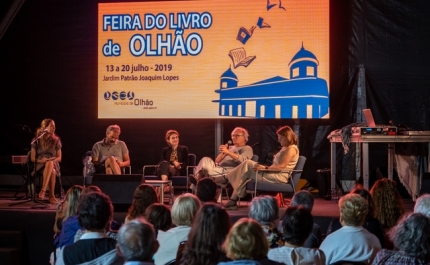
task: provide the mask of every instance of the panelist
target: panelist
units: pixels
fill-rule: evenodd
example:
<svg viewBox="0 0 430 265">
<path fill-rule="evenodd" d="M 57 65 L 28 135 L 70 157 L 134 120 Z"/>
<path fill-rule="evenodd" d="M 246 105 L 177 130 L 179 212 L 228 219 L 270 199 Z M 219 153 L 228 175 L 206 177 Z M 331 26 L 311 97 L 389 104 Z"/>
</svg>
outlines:
<svg viewBox="0 0 430 265">
<path fill-rule="evenodd" d="M 274 156 L 272 165 L 268 166 L 262 165 L 250 160 L 245 161 L 225 175 L 222 175 L 214 179 L 217 184 L 225 184 L 229 181 L 234 190 L 228 202 L 223 206 L 229 210 L 234 210 L 238 208 L 236 202 L 240 196 L 244 198 L 246 190 L 246 184 L 249 180 L 253 180 L 257 177 L 259 181 L 264 181 L 274 183 L 287 183 L 291 176 L 291 172 L 295 167 L 298 161 L 299 155 L 299 151 L 297 145 L 298 141 L 297 137 L 293 131 L 289 126 L 284 126 L 277 130 L 278 140 L 282 147 L 280 151 Z M 258 176 L 256 176 L 255 171 L 265 169 L 277 171 L 287 170 L 290 172 L 262 172 L 260 171 Z"/>
<path fill-rule="evenodd" d="M 45 119 L 41 122 L 41 126 L 37 130 L 31 145 L 30 160 L 35 163 L 35 171 L 42 173 L 43 179 L 42 186 L 38 198 L 42 201 L 45 197 L 47 188 L 49 183 L 49 202 L 53 204 L 57 203 L 54 193 L 56 179 L 56 175 L 60 176 L 60 169 L 59 162 L 61 162 L 62 154 L 61 150 L 62 144 L 59 137 L 55 133 L 55 122 L 51 119 Z M 34 172 L 31 173 L 33 176 Z"/>
<path fill-rule="evenodd" d="M 119 136 L 121 132 L 120 126 L 116 125 L 110 125 L 106 130 L 106 137 L 100 141 L 95 143 L 92 149 L 92 161 L 96 169 L 95 173 L 116 174 L 121 174 L 121 168 L 125 167 L 130 165 L 130 160 L 129 153 L 128 149 L 126 145 L 123 141 L 119 140 Z"/>
<path fill-rule="evenodd" d="M 248 131 L 241 127 L 237 127 L 233 129 L 231 135 L 232 141 L 232 145 L 227 144 L 219 146 L 219 154 L 214 161 L 208 157 L 203 157 L 199 162 L 197 166 L 194 171 L 194 177 L 189 177 L 190 181 L 196 186 L 197 180 L 205 176 L 214 177 L 225 175 L 237 166 L 241 164 L 242 162 L 252 158 L 253 154 L 252 148 L 246 144 L 248 140 L 249 136 Z"/>
<path fill-rule="evenodd" d="M 158 177 L 162 180 L 166 180 L 171 179 L 172 176 L 186 176 L 186 171 L 188 164 L 188 150 L 187 146 L 179 145 L 179 133 L 175 130 L 168 130 L 165 135 L 165 139 L 168 145 L 168 147 L 163 148 L 157 173 Z"/>
</svg>

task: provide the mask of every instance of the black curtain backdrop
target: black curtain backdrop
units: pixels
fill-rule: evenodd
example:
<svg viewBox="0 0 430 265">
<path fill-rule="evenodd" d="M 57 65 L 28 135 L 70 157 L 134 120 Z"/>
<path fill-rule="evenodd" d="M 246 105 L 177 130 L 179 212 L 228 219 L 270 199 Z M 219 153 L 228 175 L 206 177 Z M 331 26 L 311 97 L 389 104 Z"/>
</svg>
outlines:
<svg viewBox="0 0 430 265">
<path fill-rule="evenodd" d="M 122 131 L 121 138 L 129 146 L 133 173 L 141 173 L 143 165 L 157 163 L 162 149 L 165 145 L 164 136 L 167 129 L 179 130 L 181 144 L 187 145 L 198 158 L 215 155 L 215 120 L 192 119 L 182 120 L 97 119 L 97 1 L 75 1 L 27 0 L 22 6 L 0 41 L 0 84 L 2 93 L 0 98 L 1 118 L 3 127 L 0 133 L 3 143 L 0 149 L 0 156 L 24 154 L 29 150 L 32 134 L 44 118 L 52 118 L 56 121 L 57 131 L 63 143 L 62 175 L 82 175 L 81 157 L 97 141 L 104 137 L 106 127 L 111 124 L 120 124 Z M 332 130 L 341 128 L 356 121 L 358 66 L 363 64 L 366 79 L 367 107 L 371 107 L 377 124 L 388 124 L 389 120 L 417 130 L 430 130 L 430 79 L 428 63 L 430 59 L 428 48 L 430 37 L 430 0 L 385 0 L 332 0 L 330 11 L 330 68 L 331 120 L 258 120 L 244 119 L 222 120 L 224 139 L 228 140 L 232 129 L 238 125 L 248 129 L 251 136 L 249 141 L 262 162 L 279 146 L 274 133 L 281 125 L 300 126 L 300 153 L 308 158 L 303 176 L 316 186 L 316 169 L 330 167 L 330 146 L 326 137 Z M 386 166 L 386 150 L 380 146 L 371 147 L 370 169 Z M 348 167 L 348 157 L 343 157 L 343 151 L 338 148 L 339 172 L 348 172 L 340 166 Z M 0 174 L 12 174 L 13 170 L 10 165 L 1 164 Z M 0 15 L 4 15 L 12 1 L 2 2 Z M 355 175 L 344 173 L 342 179 L 354 179 Z"/>
</svg>

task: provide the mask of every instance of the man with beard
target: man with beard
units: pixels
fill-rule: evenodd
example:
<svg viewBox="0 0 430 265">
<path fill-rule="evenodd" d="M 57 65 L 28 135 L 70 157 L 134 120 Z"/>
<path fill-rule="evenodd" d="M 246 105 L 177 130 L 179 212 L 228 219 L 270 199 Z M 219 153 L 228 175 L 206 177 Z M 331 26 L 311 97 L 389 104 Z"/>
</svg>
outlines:
<svg viewBox="0 0 430 265">
<path fill-rule="evenodd" d="M 121 132 L 119 125 L 110 125 L 106 131 L 106 136 L 103 140 L 98 142 L 94 144 L 92 151 L 92 161 L 96 169 L 96 173 L 117 174 L 121 174 L 121 168 L 125 167 L 130 165 L 130 160 L 128 148 L 124 142 L 119 140 L 119 136 Z"/>
</svg>

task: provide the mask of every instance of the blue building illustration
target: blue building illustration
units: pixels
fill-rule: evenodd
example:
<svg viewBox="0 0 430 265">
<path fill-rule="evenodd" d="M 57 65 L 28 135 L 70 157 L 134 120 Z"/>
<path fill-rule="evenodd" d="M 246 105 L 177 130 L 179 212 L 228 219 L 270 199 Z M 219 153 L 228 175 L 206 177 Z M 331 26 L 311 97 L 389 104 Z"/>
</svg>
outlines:
<svg viewBox="0 0 430 265">
<path fill-rule="evenodd" d="M 220 80 L 220 89 L 214 91 L 220 94 L 220 99 L 211 101 L 219 103 L 219 116 L 240 117 L 269 118 L 321 118 L 328 114 L 329 110 L 329 95 L 327 81 L 318 77 L 318 61 L 315 55 L 311 52 L 304 49 L 303 44 L 301 48 L 291 60 L 289 64 L 290 68 L 290 79 L 279 76 L 274 77 L 251 84 L 242 86 L 238 86 L 239 79 L 230 68 L 221 75 Z"/>
</svg>

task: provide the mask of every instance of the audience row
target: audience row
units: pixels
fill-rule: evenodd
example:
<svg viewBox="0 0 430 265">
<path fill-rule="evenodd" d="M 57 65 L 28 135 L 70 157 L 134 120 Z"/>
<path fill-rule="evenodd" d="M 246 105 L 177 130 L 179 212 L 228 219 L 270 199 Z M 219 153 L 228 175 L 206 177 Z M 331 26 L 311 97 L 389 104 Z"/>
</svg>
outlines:
<svg viewBox="0 0 430 265">
<path fill-rule="evenodd" d="M 396 198 L 396 194 L 378 188 L 394 187 L 390 180 L 379 180 L 370 192 L 360 187 L 341 197 L 338 204 L 340 218 L 331 222 L 327 235 L 324 240 L 319 226 L 313 222 L 312 212 L 314 201 L 313 195 L 306 191 L 297 192 L 292 199 L 291 204 L 280 219 L 278 201 L 272 196 L 255 197 L 250 204 L 248 218 L 242 218 L 233 224 L 225 208 L 215 203 L 217 186 L 211 178 L 201 178 L 197 184 L 196 196 L 188 192 L 177 197 L 171 209 L 163 204 L 159 203 L 155 189 L 151 186 L 143 184 L 136 189 L 132 204 L 122 226 L 112 221 L 113 209 L 109 197 L 93 185 L 85 189 L 77 185 L 69 189 L 64 202 L 58 204 L 54 230 L 57 234 L 56 240 L 57 248 L 51 258 L 51 263 L 60 264 L 154 264 L 158 265 L 171 264 L 185 265 L 270 264 L 341 264 L 345 262 L 355 262 L 355 264 L 426 264 L 430 262 L 430 195 L 423 195 L 416 202 L 414 213 L 404 217 L 404 208 L 395 200 L 384 201 L 388 198 Z"/>
</svg>

